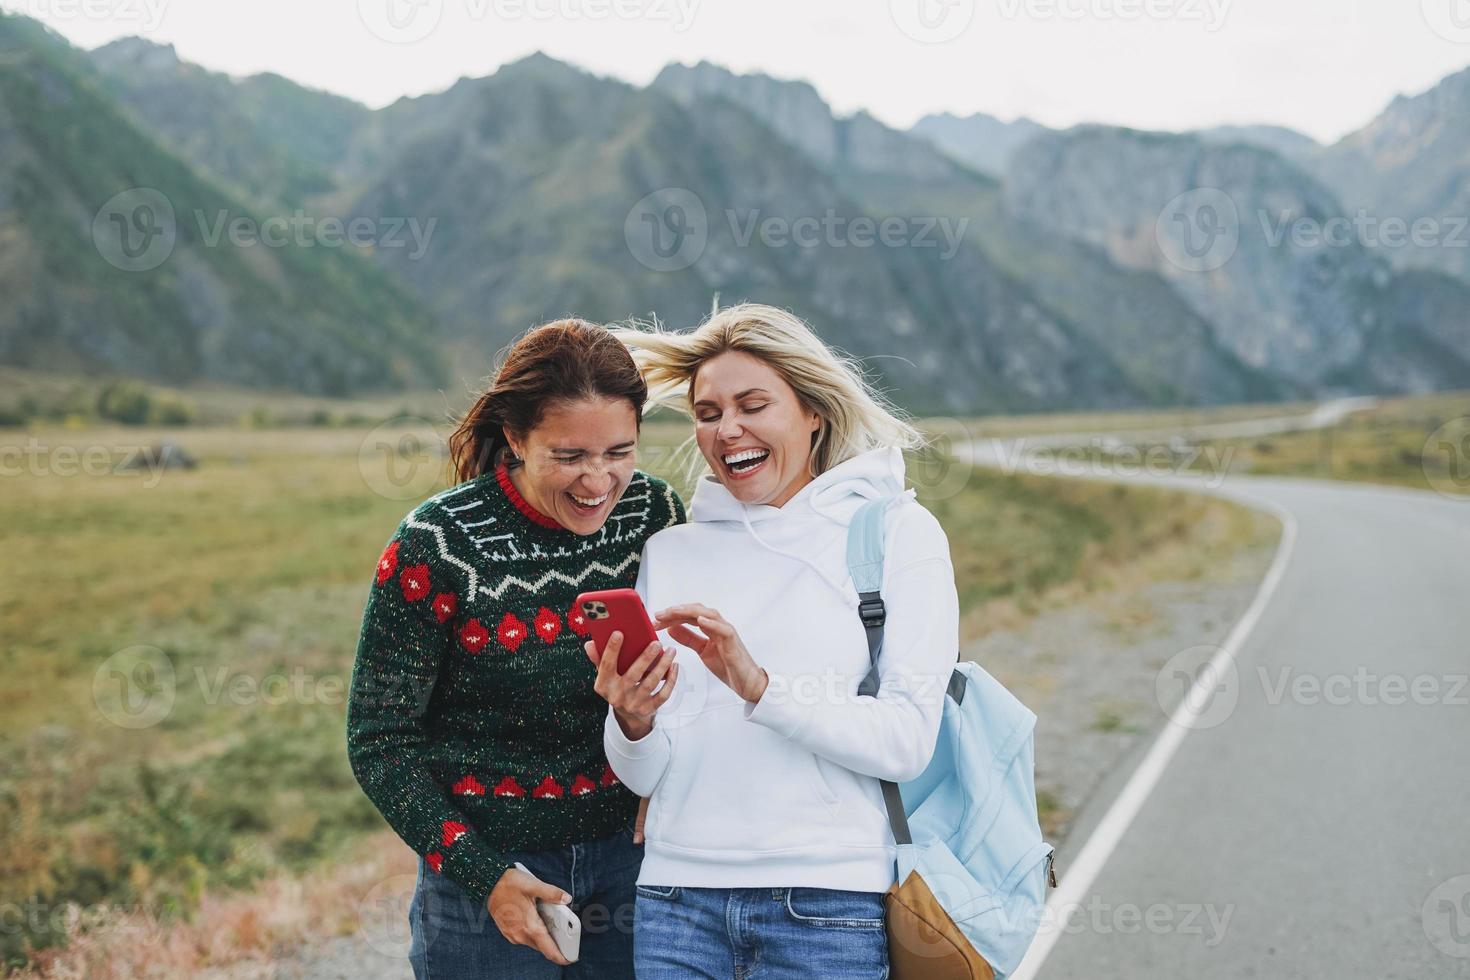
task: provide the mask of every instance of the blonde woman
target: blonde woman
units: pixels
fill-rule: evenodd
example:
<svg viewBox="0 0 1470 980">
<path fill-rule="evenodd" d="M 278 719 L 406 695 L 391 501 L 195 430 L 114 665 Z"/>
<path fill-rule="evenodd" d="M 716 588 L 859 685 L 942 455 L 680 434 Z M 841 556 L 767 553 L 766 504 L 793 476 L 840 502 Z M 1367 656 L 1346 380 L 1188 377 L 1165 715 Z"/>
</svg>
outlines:
<svg viewBox="0 0 1470 980">
<path fill-rule="evenodd" d="M 698 481 L 687 524 L 658 532 L 645 545 L 637 586 L 664 637 L 676 645 L 672 669 L 649 653 L 622 677 L 614 671 L 618 641 L 586 651 L 600 669 L 596 689 L 610 702 L 604 744 L 611 767 L 631 790 L 650 799 L 635 905 L 634 956 L 639 979 L 742 976 L 753 967 L 762 978 L 884 978 L 888 973 L 882 894 L 894 882 L 896 853 L 878 781 L 916 778 L 932 757 L 958 638 L 958 604 L 947 537 L 936 519 L 905 492 L 903 450 L 921 445 L 919 432 L 888 410 L 855 370 L 791 313 L 758 304 L 720 310 L 692 332 L 622 331 L 650 387 L 650 403 L 675 404 L 692 415 L 695 440 L 709 472 Z M 868 648 L 846 564 L 846 535 L 852 514 L 868 498 L 898 496 L 886 515 L 885 639 L 877 698 L 855 693 L 869 669 Z"/>
</svg>

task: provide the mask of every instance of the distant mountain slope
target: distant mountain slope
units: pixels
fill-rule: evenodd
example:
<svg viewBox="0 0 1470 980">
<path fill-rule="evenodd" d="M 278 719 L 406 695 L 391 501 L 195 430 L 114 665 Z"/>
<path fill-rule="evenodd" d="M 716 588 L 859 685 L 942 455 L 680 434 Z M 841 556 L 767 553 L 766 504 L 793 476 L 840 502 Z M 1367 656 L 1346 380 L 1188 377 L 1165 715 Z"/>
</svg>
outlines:
<svg viewBox="0 0 1470 980">
<path fill-rule="evenodd" d="M 925 116 L 908 131 L 912 134 L 928 140 L 954 158 L 984 173 L 997 177 L 1004 177 L 1012 153 L 1028 140 L 1051 130 L 1029 119 L 1021 118 L 1008 123 L 982 113 L 961 117 L 944 113 Z"/>
<path fill-rule="evenodd" d="M 1155 403 L 1203 404 L 1280 398 L 1298 390 L 1293 384 L 1249 367 L 1214 339 L 1212 326 L 1154 274 L 1116 267 L 1104 255 L 1036 225 L 1015 221 L 999 207 L 999 185 L 994 180 L 964 166 L 935 158 L 934 148 L 922 138 L 867 120 L 863 128 L 884 130 L 869 142 L 887 148 L 884 154 L 852 152 L 851 141 L 835 137 L 851 120 L 838 120 L 810 86 L 756 75 L 739 76 L 704 63 L 693 69 L 666 68 L 654 86 L 672 89 L 697 111 L 702 99 L 724 98 L 740 104 L 765 121 L 817 146 L 807 155 L 823 161 L 839 186 L 873 215 L 944 215 L 956 222 L 967 219 L 965 246 L 951 265 L 961 276 L 978 267 L 1011 280 L 1027 293 L 1037 308 L 1066 328 L 1068 346 L 1094 360 L 1107 361 L 1122 378 L 1117 397 Z M 894 166 L 890 159 L 921 162 L 921 166 Z M 1049 131 L 1033 125 L 1035 135 Z"/>
<path fill-rule="evenodd" d="M 1321 145 L 1307 135 L 1285 127 L 1265 125 L 1224 125 L 1196 131 L 1192 134 L 1208 142 L 1221 144 L 1238 143 L 1269 150 L 1280 154 L 1294 161 L 1302 161 L 1322 149 Z"/>
<path fill-rule="evenodd" d="M 104 370 L 166 381 L 209 379 L 330 394 L 433 383 L 444 376 L 431 320 L 359 256 L 323 246 L 241 247 L 207 240 L 220 215 L 257 222 L 255 215 L 142 133 L 73 60 L 81 56 L 31 20 L 0 15 L 0 297 L 0 362 L 59 370 Z"/>
<path fill-rule="evenodd" d="M 729 99 L 700 97 L 685 103 L 582 73 L 542 56 L 509 65 L 490 78 L 462 81 L 446 93 L 395 103 L 359 134 L 354 157 L 382 160 L 380 176 L 345 202 L 344 216 L 390 212 L 437 216 L 441 220 L 434 261 L 405 269 L 400 255 L 383 257 L 435 302 L 445 320 L 465 336 L 501 338 L 536 320 L 574 309 L 600 319 L 655 313 L 673 325 L 692 325 L 707 313 L 716 294 L 724 304 L 752 298 L 803 312 L 830 341 L 869 362 L 908 407 L 947 411 L 1142 401 L 1103 351 L 1084 346 L 1020 286 L 980 258 L 962 263 L 947 257 L 938 230 L 907 225 L 906 234 L 931 236 L 933 248 L 853 244 L 844 228 L 866 213 L 827 172 Z M 684 267 L 661 270 L 641 261 L 635 235 L 648 233 L 638 203 L 650 194 L 699 214 L 700 253 Z M 799 245 L 788 233 L 800 221 L 832 221 L 837 229 Z M 660 202 L 645 214 L 657 224 L 669 215 Z M 788 231 L 777 236 L 760 230 L 769 221 Z"/>
<path fill-rule="evenodd" d="M 88 53 L 91 61 L 105 77 L 107 91 L 127 107 L 174 152 L 239 195 L 257 201 L 300 205 L 311 195 L 330 190 L 351 135 L 372 114 L 366 107 L 334 95 L 305 88 L 276 75 L 264 74 L 237 80 L 179 60 L 172 45 L 160 45 L 138 38 L 124 38 Z"/>
<path fill-rule="evenodd" d="M 1217 338 L 1246 364 L 1316 390 L 1343 385 L 1373 391 L 1421 390 L 1441 385 L 1449 377 L 1470 381 L 1470 365 L 1439 343 L 1424 310 L 1405 303 L 1409 295 L 1383 258 L 1352 242 L 1304 244 L 1288 231 L 1300 220 L 1320 225 L 1343 211 L 1329 191 L 1276 153 L 1239 144 L 1215 145 L 1194 137 L 1090 126 L 1032 140 L 1018 154 L 1005 190 L 1007 211 L 1021 219 L 1101 250 L 1114 264 L 1155 273 L 1165 279 L 1199 315 L 1215 325 Z M 1459 294 L 1447 289 L 1446 302 L 1453 307 Z"/>
<path fill-rule="evenodd" d="M 1426 92 L 1412 96 L 1400 95 L 1370 124 L 1317 154 L 1308 164 L 1338 195 L 1352 217 L 1362 208 L 1374 224 L 1365 234 L 1370 244 L 1399 267 L 1433 268 L 1470 281 L 1470 68 L 1446 78 Z M 1384 223 L 1401 222 L 1400 230 L 1395 232 Z"/>
<path fill-rule="evenodd" d="M 671 64 L 645 89 L 590 75 L 541 54 L 376 111 L 269 74 L 237 80 L 181 61 L 172 48 L 130 38 L 84 54 L 27 18 L 3 18 L 0 34 L 0 283 L 15 299 L 0 306 L 0 362 L 101 367 L 180 380 L 199 376 L 328 392 L 436 379 L 448 343 L 465 377 L 482 375 L 496 349 L 532 324 L 571 312 L 604 321 L 654 315 L 673 325 L 695 324 L 718 301 L 763 300 L 800 311 L 828 340 L 863 359 L 900 402 L 917 411 L 965 412 L 1221 403 L 1470 385 L 1470 286 L 1454 277 L 1463 253 L 1297 243 L 1291 230 L 1350 214 L 1358 196 L 1392 212 L 1458 209 L 1468 145 L 1463 78 L 1396 106 L 1367 132 L 1329 149 L 1280 126 L 1222 127 L 1182 136 L 1090 126 L 1059 133 L 1030 122 L 932 116 L 905 133 L 862 113 L 838 118 L 809 83 Z M 419 230 L 415 247 L 211 247 L 205 220 L 221 214 L 253 220 L 273 214 Z M 104 213 L 110 198 L 133 187 L 155 188 L 176 212 L 178 245 L 155 271 L 126 273 L 101 261 L 101 238 L 142 227 L 153 214 L 128 198 L 121 214 Z M 1394 152 L 1397 138 L 1429 159 Z"/>
</svg>

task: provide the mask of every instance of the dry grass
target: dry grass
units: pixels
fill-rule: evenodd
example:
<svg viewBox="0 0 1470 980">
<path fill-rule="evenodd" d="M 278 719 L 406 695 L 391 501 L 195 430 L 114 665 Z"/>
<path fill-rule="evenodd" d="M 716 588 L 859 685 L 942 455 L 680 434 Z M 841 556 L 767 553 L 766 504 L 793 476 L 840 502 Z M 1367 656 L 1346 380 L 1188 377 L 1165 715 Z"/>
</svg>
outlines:
<svg viewBox="0 0 1470 980">
<path fill-rule="evenodd" d="M 30 965 L 13 975 L 19 980 L 129 980 L 136 978 L 197 976 L 210 970 L 273 959 L 297 947 L 375 927 L 385 898 L 389 908 L 406 900 L 416 868 L 414 855 L 393 834 L 383 833 L 364 838 L 343 860 L 302 876 L 275 875 L 265 880 L 252 892 L 203 897 L 196 912 L 184 921 L 167 921 L 148 911 L 103 907 L 84 910 L 72 905 L 56 909 L 54 914 L 65 921 L 66 945 L 36 953 Z"/>
</svg>

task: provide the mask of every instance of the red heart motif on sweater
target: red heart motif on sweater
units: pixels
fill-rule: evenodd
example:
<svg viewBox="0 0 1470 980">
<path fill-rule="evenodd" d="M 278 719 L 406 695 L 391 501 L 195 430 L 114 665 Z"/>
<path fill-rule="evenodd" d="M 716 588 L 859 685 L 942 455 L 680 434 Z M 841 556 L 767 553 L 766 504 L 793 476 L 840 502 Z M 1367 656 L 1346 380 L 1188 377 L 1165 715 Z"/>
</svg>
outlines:
<svg viewBox="0 0 1470 980">
<path fill-rule="evenodd" d="M 474 796 L 485 796 L 485 787 L 472 775 L 467 775 L 454 784 L 452 790 L 455 795 Z"/>
<path fill-rule="evenodd" d="M 494 796 L 502 796 L 525 797 L 525 791 L 512 776 L 505 776 L 497 785 L 494 790 Z"/>
<path fill-rule="evenodd" d="M 457 597 L 452 593 L 445 592 L 436 596 L 433 602 L 433 609 L 438 622 L 442 624 L 452 617 L 457 610 Z"/>
<path fill-rule="evenodd" d="M 573 796 L 582 796 L 596 791 L 596 784 L 585 775 L 579 773 L 575 778 L 571 787 L 571 792 Z"/>
<path fill-rule="evenodd" d="M 430 590 L 429 570 L 427 565 L 421 564 L 404 569 L 400 577 L 400 582 L 405 600 L 412 602 L 420 601 L 427 596 Z"/>
<path fill-rule="evenodd" d="M 473 654 L 481 653 L 489 639 L 489 633 L 478 619 L 469 619 L 461 628 L 459 632 L 460 642 L 464 649 Z"/>
<path fill-rule="evenodd" d="M 397 554 L 400 541 L 394 540 L 386 548 L 379 560 L 376 573 L 376 583 L 381 586 L 392 576 L 397 566 Z"/>
<path fill-rule="evenodd" d="M 532 793 L 532 798 L 560 798 L 565 795 L 563 789 L 551 776 L 547 776 L 536 788 Z"/>
<path fill-rule="evenodd" d="M 438 852 L 432 852 L 425 856 L 426 862 L 435 873 L 442 873 L 443 855 Z"/>
<path fill-rule="evenodd" d="M 541 607 L 535 619 L 536 634 L 548 644 L 554 642 L 561 631 L 562 626 L 560 617 L 552 611 L 545 607 Z"/>
<path fill-rule="evenodd" d="M 569 627 L 575 634 L 584 638 L 590 635 L 590 628 L 587 624 L 585 616 L 575 603 L 568 611 L 566 619 Z"/>
<path fill-rule="evenodd" d="M 507 612 L 499 623 L 498 630 L 498 637 L 501 643 L 512 652 L 516 651 L 529 632 L 524 622 L 512 613 Z"/>
<path fill-rule="evenodd" d="M 605 766 L 600 782 L 601 787 L 610 787 L 619 783 L 618 779 L 609 766 Z"/>
<path fill-rule="evenodd" d="M 443 846 L 447 848 L 451 847 L 461 837 L 466 833 L 468 829 L 464 824 L 452 821 L 444 821 L 442 828 L 442 836 Z"/>
</svg>

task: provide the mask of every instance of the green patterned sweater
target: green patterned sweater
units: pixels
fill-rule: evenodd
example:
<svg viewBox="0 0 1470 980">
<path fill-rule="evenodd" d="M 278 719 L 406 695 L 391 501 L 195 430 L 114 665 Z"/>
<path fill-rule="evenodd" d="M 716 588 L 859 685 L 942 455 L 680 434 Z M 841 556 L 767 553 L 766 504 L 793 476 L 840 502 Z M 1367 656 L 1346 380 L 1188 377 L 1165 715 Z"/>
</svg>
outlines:
<svg viewBox="0 0 1470 980">
<path fill-rule="evenodd" d="M 565 529 L 521 499 L 502 468 L 438 494 L 414 509 L 400 524 L 380 559 L 365 611 L 352 679 L 347 722 L 348 753 L 356 778 L 389 824 L 433 868 L 483 904 L 508 865 L 506 851 L 550 849 L 609 836 L 624 828 L 636 809 L 637 799 L 612 773 L 602 747 L 607 704 L 594 690 L 595 669 L 581 648 L 588 631 L 573 600 L 582 591 L 634 586 L 644 542 L 655 532 L 684 521 L 683 503 L 665 482 L 637 471 L 600 532 L 584 537 Z"/>
</svg>

